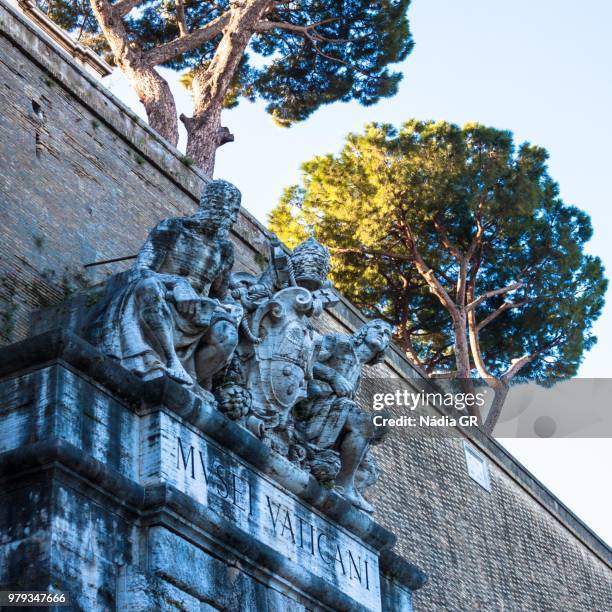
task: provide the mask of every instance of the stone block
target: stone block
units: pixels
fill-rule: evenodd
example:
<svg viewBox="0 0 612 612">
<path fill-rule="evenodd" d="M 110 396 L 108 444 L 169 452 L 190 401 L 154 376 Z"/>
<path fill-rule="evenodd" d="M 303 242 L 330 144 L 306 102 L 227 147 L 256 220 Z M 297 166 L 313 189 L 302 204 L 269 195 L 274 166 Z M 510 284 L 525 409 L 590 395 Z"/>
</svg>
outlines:
<svg viewBox="0 0 612 612">
<path fill-rule="evenodd" d="M 311 476 L 300 474 L 291 463 L 209 405 L 175 383 L 164 379 L 143 383 L 75 337 L 64 333 L 50 332 L 0 351 L 0 485 L 12 504 L 0 504 L 0 587 L 69 590 L 74 610 L 256 610 L 292 612 L 323 609 L 378 612 L 388 610 L 386 602 L 408 601 L 382 592 L 378 556 L 394 542 L 392 535 L 336 494 L 321 488 Z"/>
<path fill-rule="evenodd" d="M 270 480 L 200 434 L 185 426 L 168 414 L 160 411 L 143 417 L 143 439 L 140 446 L 147 451 L 142 460 L 143 484 L 167 482 L 224 518 L 255 540 L 279 553 L 286 560 L 333 585 L 369 609 L 377 609 L 380 596 L 378 557 L 373 550 L 308 507 Z"/>
<path fill-rule="evenodd" d="M 37 441 L 54 438 L 60 438 L 84 450 L 92 457 L 105 463 L 134 480 L 138 480 L 138 416 L 112 395 L 102 390 L 85 377 L 77 376 L 74 372 L 59 363 L 21 375 L 0 381 L 0 453 Z"/>
</svg>

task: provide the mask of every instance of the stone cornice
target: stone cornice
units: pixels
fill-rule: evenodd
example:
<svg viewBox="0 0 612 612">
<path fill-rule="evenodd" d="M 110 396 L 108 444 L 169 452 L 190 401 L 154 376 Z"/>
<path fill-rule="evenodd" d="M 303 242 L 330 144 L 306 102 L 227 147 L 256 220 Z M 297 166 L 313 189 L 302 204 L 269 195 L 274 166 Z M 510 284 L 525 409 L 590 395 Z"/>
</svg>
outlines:
<svg viewBox="0 0 612 612">
<path fill-rule="evenodd" d="M 111 66 L 92 50 L 76 41 L 64 30 L 56 24 L 39 8 L 34 0 L 18 0 L 19 7 L 53 40 L 80 62 L 94 70 L 99 76 L 104 77 L 109 75 L 113 72 Z"/>
<path fill-rule="evenodd" d="M 168 378 L 144 382 L 120 366 L 112 359 L 104 356 L 75 335 L 58 330 L 53 330 L 0 349 L 0 379 L 18 375 L 30 370 L 57 363 L 61 364 L 92 381 L 121 400 L 126 407 L 135 412 L 144 413 L 154 410 L 166 410 L 176 415 L 254 467 L 311 506 L 378 551 L 393 547 L 397 537 L 375 522 L 370 516 L 359 510 L 336 493 L 320 486 L 315 478 L 270 449 L 246 430 L 230 420 L 212 406 Z"/>
<path fill-rule="evenodd" d="M 228 519 L 215 513 L 167 483 L 145 486 L 139 485 L 107 465 L 92 458 L 79 448 L 59 438 L 53 438 L 37 442 L 0 454 L 0 481 L 20 480 L 26 475 L 30 477 L 49 470 L 55 471 L 55 476 L 69 485 L 87 492 L 92 485 L 106 497 L 106 502 L 113 511 L 138 513 L 140 526 L 163 526 L 182 535 L 206 548 L 214 548 L 220 541 L 224 549 L 229 548 L 243 563 L 252 564 L 252 571 L 260 573 L 264 567 L 277 580 L 286 578 L 289 588 L 298 588 L 302 594 L 316 601 L 325 602 L 331 610 L 366 610 L 363 606 L 339 589 L 332 588 L 328 582 L 312 574 L 272 548 L 256 540 L 250 535 L 239 529 Z M 417 590 L 424 582 L 418 580 L 401 583 L 411 590 Z M 389 567 L 390 579 L 396 579 L 397 570 Z M 405 566 L 413 566 L 402 560 Z"/>
</svg>

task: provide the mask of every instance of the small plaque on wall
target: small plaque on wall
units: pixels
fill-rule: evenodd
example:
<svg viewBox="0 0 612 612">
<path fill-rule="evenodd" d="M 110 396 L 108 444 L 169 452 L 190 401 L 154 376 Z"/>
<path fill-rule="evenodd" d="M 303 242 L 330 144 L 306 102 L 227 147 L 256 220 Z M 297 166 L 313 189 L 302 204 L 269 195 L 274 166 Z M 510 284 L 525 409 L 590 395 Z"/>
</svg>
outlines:
<svg viewBox="0 0 612 612">
<path fill-rule="evenodd" d="M 472 446 L 464 440 L 464 448 L 468 475 L 485 489 L 490 492 L 491 490 L 491 484 L 487 459 Z"/>
</svg>

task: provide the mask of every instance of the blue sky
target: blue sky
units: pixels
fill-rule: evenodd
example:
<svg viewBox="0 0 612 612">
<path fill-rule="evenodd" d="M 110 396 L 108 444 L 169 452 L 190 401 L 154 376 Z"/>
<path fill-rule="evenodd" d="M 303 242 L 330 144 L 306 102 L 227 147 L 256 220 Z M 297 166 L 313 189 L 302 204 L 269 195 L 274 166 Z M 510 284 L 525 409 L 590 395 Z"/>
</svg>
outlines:
<svg viewBox="0 0 612 612">
<path fill-rule="evenodd" d="M 347 132 L 361 130 L 365 122 L 376 121 L 398 124 L 409 118 L 442 119 L 461 124 L 473 121 L 513 131 L 517 142 L 528 141 L 544 147 L 550 152 L 549 168 L 551 176 L 559 182 L 563 199 L 590 213 L 595 232 L 587 251 L 602 257 L 609 277 L 612 273 L 612 221 L 610 188 L 612 131 L 612 39 L 608 33 L 612 18 L 612 2 L 605 0 L 515 0 L 511 2 L 499 0 L 413 0 L 409 15 L 416 47 L 399 69 L 405 74 L 398 95 L 367 109 L 355 103 L 337 104 L 322 108 L 308 120 L 289 129 L 277 128 L 259 103 L 241 103 L 238 108 L 224 113 L 223 123 L 235 134 L 236 141 L 219 149 L 215 175 L 233 181 L 243 192 L 243 205 L 265 224 L 267 212 L 276 204 L 284 187 L 299 180 L 301 162 L 317 154 L 339 151 Z M 608 517 L 610 501 L 602 486 L 612 471 L 612 446 L 609 440 L 546 440 L 514 440 L 507 443 L 510 450 L 601 535 L 612 542 L 612 531 Z M 579 373 L 582 377 L 612 377 L 612 301 L 609 297 L 604 313 L 594 328 L 600 342 L 586 356 Z M 113 92 L 136 110 L 144 111 L 120 75 L 116 74 L 106 80 Z M 174 73 L 163 72 L 170 78 L 180 111 L 191 115 L 190 96 L 177 85 Z"/>
</svg>

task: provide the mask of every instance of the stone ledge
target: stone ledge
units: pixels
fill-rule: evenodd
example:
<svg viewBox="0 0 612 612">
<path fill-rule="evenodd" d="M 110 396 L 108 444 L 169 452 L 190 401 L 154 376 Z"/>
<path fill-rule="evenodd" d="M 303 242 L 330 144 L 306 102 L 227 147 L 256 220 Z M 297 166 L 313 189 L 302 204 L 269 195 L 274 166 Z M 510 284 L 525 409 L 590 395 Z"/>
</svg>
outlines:
<svg viewBox="0 0 612 612">
<path fill-rule="evenodd" d="M 110 509 L 137 512 L 140 526 L 163 526 L 176 533 L 188 536 L 182 540 L 195 541 L 201 550 L 223 546 L 234 552 L 235 558 L 233 563 L 246 563 L 260 578 L 263 570 L 255 568 L 266 568 L 269 582 L 274 575 L 272 582 L 286 579 L 285 587 L 298 588 L 298 592 L 328 605 L 331 610 L 361 611 L 366 609 L 341 590 L 335 589 L 326 581 L 316 576 L 278 552 L 237 528 L 232 522 L 208 509 L 171 485 L 164 483 L 145 487 L 132 481 L 106 465 L 88 456 L 84 451 L 61 439 L 55 438 L 34 443 L 0 454 L 0 479 L 21 482 L 25 474 L 29 475 L 50 469 L 65 471 L 69 480 L 77 479 L 82 485 L 76 488 L 87 493 L 87 487 L 82 486 L 83 480 L 99 489 L 112 501 Z M 224 562 L 233 562 L 224 549 Z M 393 563 L 401 559 L 395 555 Z"/>
<path fill-rule="evenodd" d="M 123 368 L 114 360 L 103 355 L 77 336 L 59 329 L 54 329 L 0 349 L 0 379 L 11 377 L 16 374 L 39 368 L 53 362 L 62 362 L 95 381 L 102 384 L 112 393 L 129 402 L 128 406 L 133 409 L 139 405 L 144 394 L 143 381 Z"/>
<path fill-rule="evenodd" d="M 18 0 L 19 5 L 24 12 L 53 40 L 73 57 L 81 63 L 88 67 L 104 78 L 112 73 L 112 67 L 99 55 L 86 46 L 73 39 L 65 30 L 61 28 L 46 15 L 38 6 L 35 0 Z"/>
<path fill-rule="evenodd" d="M 132 510 L 138 510 L 144 506 L 146 499 L 146 493 L 145 488 L 124 476 L 112 468 L 88 455 L 84 451 L 60 438 L 51 438 L 11 450 L 0 454 L 0 478 L 12 479 L 17 478 L 24 473 L 42 469 L 58 464 L 64 466 L 88 481 L 104 490 L 112 495 L 118 505 L 127 507 Z"/>
<path fill-rule="evenodd" d="M 416 566 L 407 561 L 391 550 L 384 550 L 381 554 L 379 559 L 381 574 L 411 591 L 415 591 L 423 587 L 427 581 L 427 575 Z"/>
<path fill-rule="evenodd" d="M 166 408 L 195 427 L 301 499 L 378 551 L 393 547 L 396 541 L 396 536 L 375 522 L 370 516 L 355 508 L 339 495 L 320 486 L 316 479 L 267 447 L 250 433 L 227 418 L 212 406 L 173 381 L 164 377 L 145 382 L 127 371 L 112 359 L 104 356 L 86 342 L 69 332 L 53 330 L 0 349 L 0 378 L 7 378 L 57 361 L 94 381 L 120 398 L 127 399 L 130 410 L 139 413 Z"/>
</svg>

